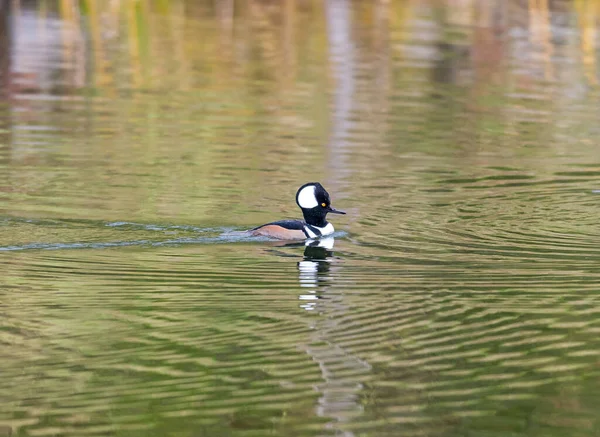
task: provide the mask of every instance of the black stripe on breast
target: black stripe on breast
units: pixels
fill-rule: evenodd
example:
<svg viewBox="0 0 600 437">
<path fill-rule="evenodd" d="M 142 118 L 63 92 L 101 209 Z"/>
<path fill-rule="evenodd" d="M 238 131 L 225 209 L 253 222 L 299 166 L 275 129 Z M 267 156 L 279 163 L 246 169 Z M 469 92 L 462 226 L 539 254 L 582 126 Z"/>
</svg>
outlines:
<svg viewBox="0 0 600 437">
<path fill-rule="evenodd" d="M 317 237 L 320 237 L 322 235 L 321 231 L 317 228 L 313 226 L 306 223 L 304 226 L 311 230 Z M 305 229 L 304 233 L 308 235 L 308 234 Z"/>
</svg>

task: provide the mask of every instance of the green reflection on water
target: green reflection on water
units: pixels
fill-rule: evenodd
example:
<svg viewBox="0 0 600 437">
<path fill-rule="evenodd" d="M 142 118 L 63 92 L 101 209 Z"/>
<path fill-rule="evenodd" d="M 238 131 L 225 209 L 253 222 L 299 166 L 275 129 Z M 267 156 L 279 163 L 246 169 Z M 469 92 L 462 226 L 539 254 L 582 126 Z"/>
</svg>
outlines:
<svg viewBox="0 0 600 437">
<path fill-rule="evenodd" d="M 0 87 L 6 99 L 0 111 L 0 237 L 2 316 L 0 340 L 3 344 L 0 433 L 18 435 L 350 435 L 596 435 L 598 428 L 598 301 L 597 194 L 600 183 L 596 146 L 598 94 L 595 62 L 598 1 L 556 5 L 546 2 L 347 2 L 69 1 L 13 2 L 11 13 L 0 14 Z M 322 181 L 346 216 L 332 218 L 339 233 L 333 251 L 236 239 L 228 232 L 299 214 L 293 201 L 297 187 L 310 180 Z"/>
</svg>

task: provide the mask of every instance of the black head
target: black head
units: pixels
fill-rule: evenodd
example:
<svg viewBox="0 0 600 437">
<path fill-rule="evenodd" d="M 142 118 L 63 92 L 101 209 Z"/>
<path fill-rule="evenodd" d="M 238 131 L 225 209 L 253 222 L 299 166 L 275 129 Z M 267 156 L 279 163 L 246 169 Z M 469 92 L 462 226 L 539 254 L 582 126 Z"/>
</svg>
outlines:
<svg viewBox="0 0 600 437">
<path fill-rule="evenodd" d="M 337 210 L 331 207 L 330 197 L 328 193 L 320 183 L 316 182 L 311 182 L 300 187 L 296 195 L 296 201 L 299 207 L 302 209 L 305 221 L 314 226 L 323 227 L 327 225 L 326 217 L 327 213 L 345 214 L 345 212 Z"/>
</svg>

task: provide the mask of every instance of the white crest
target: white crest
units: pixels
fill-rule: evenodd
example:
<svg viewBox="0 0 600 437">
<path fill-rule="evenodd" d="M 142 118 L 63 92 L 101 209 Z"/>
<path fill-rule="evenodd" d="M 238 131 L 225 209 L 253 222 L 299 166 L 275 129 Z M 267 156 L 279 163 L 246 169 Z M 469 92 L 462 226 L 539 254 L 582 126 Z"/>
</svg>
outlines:
<svg viewBox="0 0 600 437">
<path fill-rule="evenodd" d="M 298 197 L 298 203 L 301 208 L 310 209 L 316 207 L 318 204 L 315 194 L 315 185 L 310 185 L 305 187 L 299 192 Z"/>
</svg>

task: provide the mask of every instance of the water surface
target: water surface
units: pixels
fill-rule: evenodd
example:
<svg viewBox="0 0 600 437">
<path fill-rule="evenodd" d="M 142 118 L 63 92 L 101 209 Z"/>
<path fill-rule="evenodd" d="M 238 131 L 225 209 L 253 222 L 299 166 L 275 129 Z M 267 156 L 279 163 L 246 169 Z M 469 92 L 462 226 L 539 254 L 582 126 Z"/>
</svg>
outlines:
<svg viewBox="0 0 600 437">
<path fill-rule="evenodd" d="M 148 0 L 139 2 L 16 2 L 2 10 L 0 137 L 0 346 L 0 435 L 27 436 L 597 436 L 600 429 L 600 226 L 598 220 L 600 180 L 599 125 L 597 2 L 401 2 L 229 2 Z M 334 206 L 349 213 L 331 218 L 338 232 L 327 246 L 289 245 L 241 236 L 235 232 L 277 219 L 299 217 L 293 196 L 300 184 L 318 179 L 331 192 Z"/>
</svg>

